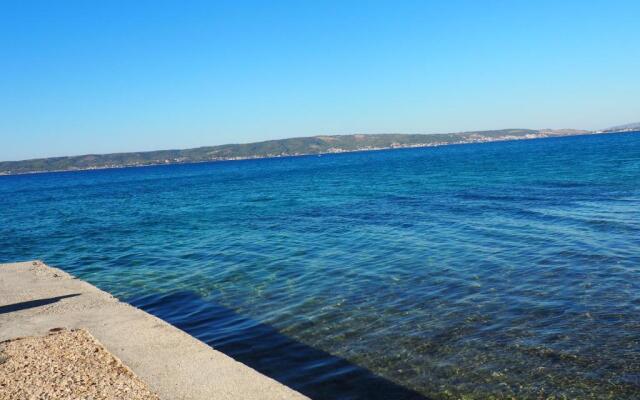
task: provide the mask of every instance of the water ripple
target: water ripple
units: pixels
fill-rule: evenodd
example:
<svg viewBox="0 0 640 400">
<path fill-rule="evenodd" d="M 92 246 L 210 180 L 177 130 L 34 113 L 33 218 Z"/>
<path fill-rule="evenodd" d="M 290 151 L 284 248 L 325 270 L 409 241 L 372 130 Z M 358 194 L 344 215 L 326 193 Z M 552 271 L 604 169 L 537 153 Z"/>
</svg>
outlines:
<svg viewBox="0 0 640 400">
<path fill-rule="evenodd" d="M 633 133 L 377 152 L 113 170 L 0 177 L 0 262 L 38 258 L 63 268 L 181 327 L 204 341 L 315 398 L 338 399 L 375 398 L 523 398 L 635 399 L 640 397 L 640 134 Z"/>
</svg>

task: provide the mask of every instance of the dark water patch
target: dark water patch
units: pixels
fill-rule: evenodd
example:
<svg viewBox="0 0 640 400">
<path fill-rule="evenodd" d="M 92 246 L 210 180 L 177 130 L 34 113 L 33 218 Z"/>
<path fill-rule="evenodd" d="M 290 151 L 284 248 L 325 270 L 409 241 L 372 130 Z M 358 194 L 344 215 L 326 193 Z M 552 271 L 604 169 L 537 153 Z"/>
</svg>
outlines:
<svg viewBox="0 0 640 400">
<path fill-rule="evenodd" d="M 515 202 L 520 204 L 523 202 L 530 202 L 534 203 L 540 201 L 547 201 L 549 197 L 545 196 L 515 195 L 511 195 L 501 194 L 502 195 L 487 193 L 470 192 L 468 193 L 462 193 L 457 196 L 464 200 L 494 201 L 499 202 Z"/>
<path fill-rule="evenodd" d="M 314 399 L 396 399 L 417 400 L 426 398 L 418 393 L 402 387 L 374 374 L 343 359 L 306 345 L 280 333 L 271 327 L 241 316 L 229 309 L 203 299 L 194 293 L 186 291 L 160 295 L 150 295 L 127 299 L 131 304 L 167 321 L 220 351 L 270 377 Z"/>
</svg>

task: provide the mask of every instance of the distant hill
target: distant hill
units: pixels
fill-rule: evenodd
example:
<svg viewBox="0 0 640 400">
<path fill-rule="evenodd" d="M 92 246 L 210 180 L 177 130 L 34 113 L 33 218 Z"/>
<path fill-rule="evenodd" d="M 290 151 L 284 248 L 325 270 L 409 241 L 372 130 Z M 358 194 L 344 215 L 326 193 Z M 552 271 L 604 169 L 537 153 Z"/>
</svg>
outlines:
<svg viewBox="0 0 640 400">
<path fill-rule="evenodd" d="M 600 132 L 621 132 L 636 131 L 640 131 L 640 122 L 636 122 L 638 123 L 630 123 L 628 124 L 611 127 L 603 130 Z"/>
<path fill-rule="evenodd" d="M 4 175 L 43 172 L 114 168 L 164 164 L 246 159 L 360 151 L 396 148 L 422 147 L 507 140 L 530 139 L 554 136 L 563 136 L 590 133 L 586 131 L 568 129 L 564 130 L 551 130 L 507 129 L 501 130 L 439 134 L 376 134 L 330 135 L 273 140 L 246 144 L 231 144 L 180 150 L 170 150 L 124 153 L 102 154 L 93 154 L 77 156 L 44 158 L 19 161 L 10 161 L 0 162 L 0 174 Z"/>
</svg>

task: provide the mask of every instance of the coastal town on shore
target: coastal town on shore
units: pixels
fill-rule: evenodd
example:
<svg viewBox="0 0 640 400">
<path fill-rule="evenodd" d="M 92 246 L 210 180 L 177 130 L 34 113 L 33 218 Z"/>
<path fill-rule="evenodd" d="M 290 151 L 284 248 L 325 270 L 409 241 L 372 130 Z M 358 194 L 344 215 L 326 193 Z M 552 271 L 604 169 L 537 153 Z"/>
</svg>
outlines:
<svg viewBox="0 0 640 400">
<path fill-rule="evenodd" d="M 12 175 L 53 172 L 95 170 L 178 164 L 288 157 L 397 149 L 419 148 L 518 140 L 525 140 L 578 135 L 615 133 L 610 130 L 591 131 L 575 129 L 549 129 L 533 130 L 516 129 L 512 130 L 485 131 L 443 134 L 426 134 L 416 135 L 390 134 L 368 135 L 364 134 L 350 135 L 317 136 L 297 139 L 286 139 L 242 145 L 226 145 L 184 150 L 158 151 L 158 156 L 140 157 L 151 152 L 77 156 L 30 160 L 0 162 L 0 175 Z M 308 144 L 304 142 L 300 145 L 292 146 L 285 142 L 294 140 L 313 140 Z M 238 148 L 251 145 L 257 149 L 252 153 Z M 271 147 L 279 147 L 277 151 L 262 150 L 267 143 Z M 177 153 L 182 155 L 162 157 L 163 153 Z M 334 145 L 320 146 L 317 142 L 331 144 L 336 141 L 341 142 Z M 629 127 L 618 132 L 627 132 L 638 128 Z M 46 165 L 51 161 L 55 161 L 59 166 Z M 106 161 L 110 158 L 118 158 L 118 161 Z"/>
</svg>

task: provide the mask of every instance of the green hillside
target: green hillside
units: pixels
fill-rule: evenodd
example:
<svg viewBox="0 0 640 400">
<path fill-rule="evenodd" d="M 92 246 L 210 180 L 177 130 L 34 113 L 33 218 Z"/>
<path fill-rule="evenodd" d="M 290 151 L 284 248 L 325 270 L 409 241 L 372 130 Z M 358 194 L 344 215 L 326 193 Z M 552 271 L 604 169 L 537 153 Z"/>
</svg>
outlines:
<svg viewBox="0 0 640 400">
<path fill-rule="evenodd" d="M 243 144 L 231 144 L 180 150 L 171 150 L 74 156 L 0 162 L 0 174 L 16 174 L 37 172 L 77 170 L 194 162 L 287 156 L 311 154 L 331 153 L 390 148 L 415 147 L 529 138 L 552 136 L 562 136 L 582 133 L 586 131 L 565 130 L 561 131 L 543 131 L 524 129 L 501 130 L 440 134 L 374 134 L 352 135 L 331 135 L 285 139 Z"/>
</svg>

